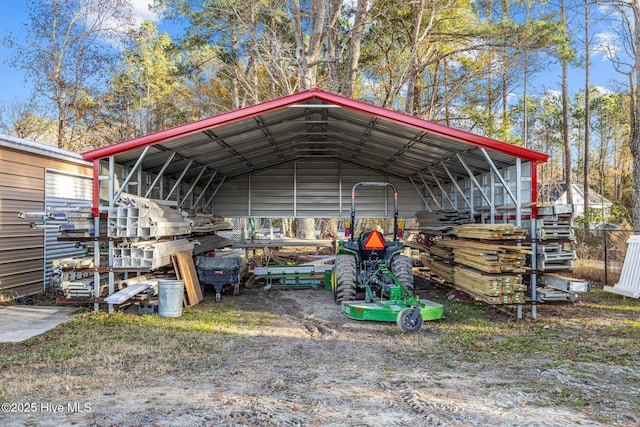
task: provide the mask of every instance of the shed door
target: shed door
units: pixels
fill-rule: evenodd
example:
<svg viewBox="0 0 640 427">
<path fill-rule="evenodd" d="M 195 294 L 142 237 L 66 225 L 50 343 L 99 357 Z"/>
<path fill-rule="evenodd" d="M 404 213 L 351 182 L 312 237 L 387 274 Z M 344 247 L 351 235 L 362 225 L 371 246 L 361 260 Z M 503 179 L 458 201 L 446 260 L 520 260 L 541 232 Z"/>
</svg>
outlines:
<svg viewBox="0 0 640 427">
<path fill-rule="evenodd" d="M 53 170 L 45 170 L 45 206 L 47 210 L 53 207 L 64 207 L 68 208 L 83 207 L 92 207 L 92 194 L 93 188 L 92 181 L 92 177 L 67 173 Z M 45 257 L 44 284 L 48 283 L 52 273 L 52 260 L 84 255 L 85 253 L 83 246 L 76 247 L 76 243 L 72 242 L 58 242 L 57 238 L 61 236 L 61 232 L 50 229 L 45 229 Z"/>
</svg>

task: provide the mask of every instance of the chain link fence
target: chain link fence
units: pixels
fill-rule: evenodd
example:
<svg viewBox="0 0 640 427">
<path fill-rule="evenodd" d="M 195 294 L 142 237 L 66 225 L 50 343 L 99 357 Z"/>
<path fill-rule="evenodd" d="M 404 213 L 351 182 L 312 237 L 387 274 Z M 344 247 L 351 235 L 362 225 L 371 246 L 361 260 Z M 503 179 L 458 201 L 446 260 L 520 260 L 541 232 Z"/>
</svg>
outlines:
<svg viewBox="0 0 640 427">
<path fill-rule="evenodd" d="M 640 233 L 640 230 L 634 230 L 611 228 L 592 229 L 574 228 L 575 241 L 573 245 L 576 252 L 577 259 L 574 263 L 573 274 L 590 281 L 594 284 L 605 285 L 615 285 L 619 280 L 628 245 L 627 241 L 631 235 Z"/>
</svg>

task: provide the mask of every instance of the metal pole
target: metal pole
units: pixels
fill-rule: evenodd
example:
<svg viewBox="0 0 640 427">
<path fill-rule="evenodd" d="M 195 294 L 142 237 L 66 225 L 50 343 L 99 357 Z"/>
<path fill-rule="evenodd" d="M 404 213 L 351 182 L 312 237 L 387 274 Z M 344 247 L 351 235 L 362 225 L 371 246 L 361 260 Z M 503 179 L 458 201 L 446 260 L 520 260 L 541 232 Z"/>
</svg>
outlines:
<svg viewBox="0 0 640 427">
<path fill-rule="evenodd" d="M 198 197 L 193 203 L 191 207 L 193 208 L 191 209 L 195 209 L 198 203 L 204 195 L 207 190 L 213 181 L 217 174 L 217 171 L 214 171 L 213 175 L 211 177 L 204 187 L 203 187 L 201 192 Z"/>
<path fill-rule="evenodd" d="M 115 208 L 115 204 L 117 200 L 114 195 L 115 189 L 115 184 L 114 180 L 115 172 L 115 159 L 112 155 L 109 159 L 109 174 L 110 178 L 109 185 L 109 199 L 108 212 Z M 114 242 L 111 238 L 108 243 L 108 263 L 109 267 L 112 267 L 114 262 Z M 108 291 L 109 295 L 113 294 L 115 289 L 115 279 L 113 271 L 108 272 Z M 108 304 L 108 314 L 113 314 L 113 304 Z M 99 262 L 97 263 L 93 265 L 100 266 Z M 138 188 L 140 188 L 140 182 L 139 180 Z"/>
<path fill-rule="evenodd" d="M 188 196 L 191 195 L 197 184 L 206 170 L 207 166 L 203 166 L 201 170 L 196 178 L 193 182 L 192 184 L 184 195 L 181 202 L 179 203 L 178 207 L 181 208 L 184 204 L 186 201 Z"/>
<path fill-rule="evenodd" d="M 605 228 L 603 228 L 604 250 L 604 286 L 608 285 L 608 230 Z"/>
<path fill-rule="evenodd" d="M 537 232 L 536 219 L 531 217 L 531 228 L 530 232 L 531 236 L 531 268 L 532 272 L 531 277 L 531 311 L 532 319 L 536 319 L 537 315 L 536 306 L 537 291 L 536 287 L 537 283 L 537 276 L 536 272 L 537 268 L 537 261 L 536 257 L 537 249 Z"/>
<path fill-rule="evenodd" d="M 418 176 L 421 180 L 425 188 L 434 202 L 438 210 L 442 209 L 442 207 L 435 195 L 429 186 L 424 179 L 419 173 Z M 430 207 L 429 210 L 431 211 Z"/>
<path fill-rule="evenodd" d="M 471 204 L 470 202 L 465 195 L 464 192 L 459 185 L 453 175 L 443 162 L 439 162 L 444 170 L 449 177 L 451 181 L 451 182 L 457 190 L 459 194 L 460 194 L 467 206 L 471 209 Z"/>
<path fill-rule="evenodd" d="M 416 191 L 420 198 L 421 198 L 426 210 L 432 211 L 430 207 L 428 205 L 427 201 L 423 195 L 421 193 L 418 187 L 415 183 L 411 177 L 408 177 L 409 180 L 413 185 Z"/>
<path fill-rule="evenodd" d="M 165 171 L 175 156 L 177 154 L 174 152 L 170 154 L 170 155 L 165 162 L 161 169 L 158 173 L 154 180 L 149 187 L 144 197 L 147 198 L 149 197 L 153 189 L 156 185 L 163 177 Z M 160 198 L 162 198 L 162 192 L 161 190 Z"/>
<path fill-rule="evenodd" d="M 183 171 L 168 194 L 165 198 L 165 200 L 169 200 L 170 197 L 176 189 L 180 184 L 182 180 L 193 163 L 195 161 L 191 160 L 190 160 L 186 167 L 185 167 Z"/>
<path fill-rule="evenodd" d="M 118 200 L 122 192 L 124 191 L 134 175 L 134 173 L 137 173 L 138 168 L 140 168 L 143 161 L 149 150 L 150 146 L 146 146 L 140 156 L 127 176 L 124 181 L 115 195 L 113 195 L 113 199 L 114 203 Z M 138 182 L 138 187 L 140 184 Z M 112 196 L 110 193 L 110 197 Z"/>
</svg>

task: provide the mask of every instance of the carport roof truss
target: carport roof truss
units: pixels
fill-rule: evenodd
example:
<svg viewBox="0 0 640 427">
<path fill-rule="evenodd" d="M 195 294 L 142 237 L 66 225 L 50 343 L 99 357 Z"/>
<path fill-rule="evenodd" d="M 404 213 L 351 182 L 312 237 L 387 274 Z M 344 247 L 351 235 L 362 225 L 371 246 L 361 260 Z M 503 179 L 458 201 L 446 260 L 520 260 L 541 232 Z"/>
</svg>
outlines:
<svg viewBox="0 0 640 427">
<path fill-rule="evenodd" d="M 343 215 L 343 198 L 353 180 L 360 181 L 361 175 L 379 177 L 416 190 L 420 200 L 409 197 L 403 208 L 406 215 L 425 208 L 431 210 L 431 201 L 439 210 L 448 204 L 456 210 L 460 197 L 472 212 L 477 207 L 489 210 L 488 221 L 495 222 L 497 210 L 511 209 L 511 201 L 515 207 L 516 225 L 520 225 L 523 203 L 531 202 L 532 233 L 535 233 L 536 163 L 548 161 L 548 155 L 435 123 L 313 88 L 309 90 L 261 103 L 84 153 L 83 160 L 93 161 L 93 213 L 99 230 L 101 161 L 109 159 L 109 211 L 137 173 L 137 194 L 148 198 L 155 186 L 165 201 L 174 196 L 179 206 L 188 200 L 193 209 L 204 198 L 203 207 L 211 205 L 227 217 L 306 217 L 324 218 Z M 388 215 L 386 198 L 384 203 L 362 203 L 371 217 Z M 116 187 L 114 177 L 117 163 L 129 175 Z M 99 244 L 95 243 L 96 265 L 100 265 Z M 213 200 L 224 182 L 218 203 L 214 206 Z M 319 178 L 327 170 L 327 178 L 339 178 L 331 182 Z M 532 297 L 535 301 L 535 275 L 532 275 Z M 110 295 L 113 291 L 113 275 L 110 273 Z M 420 185 L 428 192 L 432 200 L 428 200 Z M 95 271 L 95 282 L 100 281 L 100 273 Z M 523 176 L 523 161 L 529 168 Z M 172 187 L 164 194 L 164 184 Z M 198 183 L 200 195 L 194 195 Z M 154 180 L 149 185 L 142 180 Z"/>
<path fill-rule="evenodd" d="M 407 181 L 424 182 L 434 186 L 441 180 L 447 181 L 488 172 L 492 166 L 499 168 L 514 165 L 517 159 L 534 163 L 546 162 L 548 155 L 435 123 L 314 88 L 309 90 L 229 112 L 84 153 L 83 160 L 96 161 L 111 157 L 119 164 L 132 166 L 138 162 L 141 169 L 151 173 L 182 177 L 185 181 L 216 176 L 227 181 L 303 159 L 316 158 L 331 159 Z"/>
</svg>

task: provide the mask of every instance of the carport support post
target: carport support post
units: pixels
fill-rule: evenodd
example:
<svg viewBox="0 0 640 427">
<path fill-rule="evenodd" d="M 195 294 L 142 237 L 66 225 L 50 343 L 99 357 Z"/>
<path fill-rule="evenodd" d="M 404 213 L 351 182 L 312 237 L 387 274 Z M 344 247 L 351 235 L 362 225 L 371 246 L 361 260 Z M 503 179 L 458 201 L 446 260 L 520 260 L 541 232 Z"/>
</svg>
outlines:
<svg viewBox="0 0 640 427">
<path fill-rule="evenodd" d="M 94 237 L 99 237 L 100 223 L 100 208 L 99 204 L 100 196 L 100 160 L 94 159 L 93 162 L 93 202 L 92 213 L 94 221 Z M 99 266 L 100 256 L 100 243 L 98 239 L 94 239 L 94 266 Z M 98 271 L 94 271 L 94 284 L 99 282 L 100 278 L 100 274 Z M 99 298 L 99 287 L 94 286 L 94 291 L 93 293 L 95 299 Z M 99 304 L 94 301 L 94 312 L 99 311 Z"/>
<path fill-rule="evenodd" d="M 537 276 L 536 272 L 537 268 L 537 258 L 536 260 L 537 245 L 536 241 L 537 235 L 536 219 L 533 214 L 533 209 L 532 207 L 531 224 L 530 229 L 531 239 L 531 268 L 532 272 L 531 277 L 531 313 L 532 319 L 536 320 L 537 314 L 536 305 L 537 291 L 536 286 Z"/>
<path fill-rule="evenodd" d="M 109 200 L 108 211 L 115 207 L 116 200 L 114 195 L 115 189 L 115 160 L 114 156 L 109 156 Z M 114 251 L 114 242 L 110 239 L 108 243 L 108 263 L 109 267 L 113 267 L 114 259 L 113 253 Z M 109 295 L 114 294 L 114 272 L 110 270 L 108 274 L 108 283 Z M 108 313 L 113 314 L 113 304 L 108 304 Z M 141 188 L 141 175 L 139 175 L 138 190 Z M 140 167 L 136 168 L 141 171 Z"/>
</svg>

